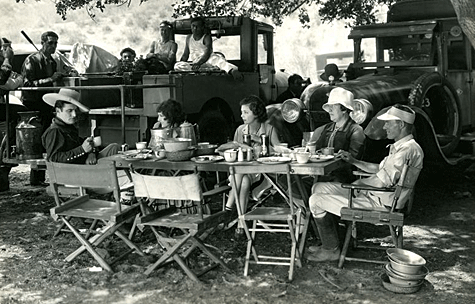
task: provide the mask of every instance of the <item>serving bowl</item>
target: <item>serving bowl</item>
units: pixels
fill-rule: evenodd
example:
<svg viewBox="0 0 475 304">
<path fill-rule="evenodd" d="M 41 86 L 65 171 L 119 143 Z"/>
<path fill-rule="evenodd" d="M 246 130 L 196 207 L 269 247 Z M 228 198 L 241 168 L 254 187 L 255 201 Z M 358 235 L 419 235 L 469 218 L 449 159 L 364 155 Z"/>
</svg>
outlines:
<svg viewBox="0 0 475 304">
<path fill-rule="evenodd" d="M 407 278 L 399 275 L 394 272 L 390 266 L 390 264 L 386 264 L 385 269 L 386 273 L 388 276 L 391 283 L 400 286 L 408 287 L 410 286 L 414 286 L 418 285 L 422 283 L 423 278 L 413 279 Z"/>
<path fill-rule="evenodd" d="M 172 152 L 179 151 L 187 150 L 191 145 L 192 140 L 188 138 L 172 138 L 174 139 L 169 139 L 165 140 L 162 142 L 166 151 L 168 152 Z"/>
<path fill-rule="evenodd" d="M 417 292 L 421 287 L 422 283 L 418 285 L 412 286 L 401 286 L 394 284 L 390 283 L 389 277 L 386 273 L 382 273 L 381 275 L 381 279 L 383 287 L 388 290 L 395 293 L 405 294 L 409 294 Z"/>
<path fill-rule="evenodd" d="M 394 260 L 402 264 L 411 265 L 416 265 L 423 266 L 426 264 L 426 260 L 421 256 L 411 251 L 405 249 L 397 248 L 390 248 L 386 250 L 387 255 Z"/>
<path fill-rule="evenodd" d="M 421 256 L 415 253 L 408 250 L 397 248 L 391 248 L 386 251 L 390 262 L 391 267 L 396 271 L 403 274 L 408 274 L 413 275 L 418 274 L 426 263 L 426 260 Z"/>
<path fill-rule="evenodd" d="M 187 149 L 178 151 L 166 151 L 165 153 L 167 160 L 172 161 L 185 161 L 191 159 L 191 156 L 192 158 L 194 154 L 196 149 L 195 147 L 188 147 Z"/>
<path fill-rule="evenodd" d="M 217 149 L 218 145 L 216 144 L 212 144 L 206 143 L 208 144 L 203 144 L 199 143 L 197 146 L 197 147 L 195 155 L 197 156 L 206 155 L 210 155 L 215 154 L 215 150 Z"/>
</svg>

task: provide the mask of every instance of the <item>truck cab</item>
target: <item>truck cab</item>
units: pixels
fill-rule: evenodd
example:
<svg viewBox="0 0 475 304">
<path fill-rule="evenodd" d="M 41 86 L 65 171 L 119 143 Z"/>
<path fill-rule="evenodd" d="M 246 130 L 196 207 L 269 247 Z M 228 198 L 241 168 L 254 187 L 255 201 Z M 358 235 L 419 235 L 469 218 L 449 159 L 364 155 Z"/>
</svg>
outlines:
<svg viewBox="0 0 475 304">
<path fill-rule="evenodd" d="M 355 115 L 363 127 L 372 124 L 371 132 L 366 128 L 368 138 L 378 140 L 385 139 L 385 134 L 375 117 L 382 110 L 396 103 L 410 105 L 416 112 L 415 135 L 425 152 L 428 161 L 442 162 L 455 165 L 462 155 L 459 144 L 463 134 L 474 130 L 475 124 L 475 98 L 473 82 L 475 62 L 475 52 L 468 39 L 461 29 L 450 1 L 444 0 L 415 1 L 411 0 L 396 2 L 388 12 L 387 22 L 356 27 L 352 29 L 348 38 L 353 40 L 354 50 L 353 61 L 346 71 L 347 81 L 335 85 L 350 90 L 359 101 Z M 326 86 L 310 88 L 312 93 L 304 92 L 302 100 L 310 120 L 314 126 L 322 125 L 326 113 L 320 108 L 326 101 L 326 93 L 334 87 Z"/>
</svg>

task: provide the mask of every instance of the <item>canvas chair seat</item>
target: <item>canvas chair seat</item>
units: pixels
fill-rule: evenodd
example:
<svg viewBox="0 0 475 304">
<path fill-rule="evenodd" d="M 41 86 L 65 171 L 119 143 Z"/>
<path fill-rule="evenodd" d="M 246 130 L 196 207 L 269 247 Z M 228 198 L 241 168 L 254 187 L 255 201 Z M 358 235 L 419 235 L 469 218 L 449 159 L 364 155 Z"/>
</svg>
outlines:
<svg viewBox="0 0 475 304">
<path fill-rule="evenodd" d="M 386 261 L 365 258 L 347 257 L 347 253 L 351 239 L 353 239 L 353 247 L 358 248 L 357 237 L 357 223 L 367 223 L 375 225 L 384 225 L 389 227 L 390 232 L 393 245 L 397 248 L 403 248 L 403 232 L 404 220 L 407 216 L 412 208 L 413 200 L 413 190 L 421 169 L 410 166 L 410 160 L 407 160 L 402 170 L 401 175 L 395 187 L 387 188 L 380 188 L 368 186 L 351 184 L 342 184 L 342 188 L 351 189 L 348 198 L 348 207 L 340 208 L 341 220 L 347 221 L 347 229 L 343 246 L 340 256 L 338 266 L 341 268 L 346 260 L 353 261 L 367 262 L 385 264 Z M 372 209 L 357 208 L 352 205 L 352 200 L 356 190 L 363 190 L 375 192 L 393 192 L 394 196 L 390 207 L 382 208 L 376 210 Z M 401 201 L 403 191 L 410 191 L 406 198 L 407 201 Z M 371 248 L 387 249 L 380 246 L 376 247 L 372 246 Z M 397 206 L 404 206 L 398 209 Z"/>
<path fill-rule="evenodd" d="M 144 257 L 144 254 L 128 237 L 118 230 L 125 222 L 140 213 L 140 204 L 129 206 L 120 203 L 120 189 L 117 178 L 115 164 L 111 162 L 99 164 L 93 166 L 47 162 L 47 169 L 54 198 L 57 206 L 49 210 L 53 219 L 62 221 L 81 243 L 81 247 L 66 257 L 66 261 L 71 262 L 84 251 L 88 251 L 105 270 L 112 271 L 111 264 L 133 251 Z M 110 262 L 106 262 L 104 258 L 98 254 L 96 249 L 104 240 L 112 235 L 116 235 L 120 239 L 129 247 L 127 251 L 123 251 L 120 256 Z M 93 230 L 98 223 L 102 223 L 102 228 L 94 230 L 95 235 L 91 237 L 82 235 L 72 222 L 73 218 L 94 220 L 89 230 Z M 113 201 L 91 198 L 86 192 L 86 188 L 99 187 L 107 189 L 113 193 Z M 77 196 L 64 198 L 60 193 L 60 189 L 64 189 L 64 184 L 78 189 Z"/>
<path fill-rule="evenodd" d="M 131 175 L 134 185 L 136 198 L 144 205 L 150 200 L 191 201 L 195 204 L 197 213 L 185 213 L 171 203 L 166 209 L 162 209 L 140 217 L 137 222 L 140 229 L 150 227 L 156 238 L 158 243 L 166 252 L 153 264 L 148 267 L 144 274 L 149 275 L 157 268 L 162 266 L 171 261 L 175 261 L 192 280 L 199 281 L 199 276 L 218 266 L 222 266 L 225 270 L 231 271 L 222 260 L 210 251 L 204 243 L 205 238 L 216 229 L 220 223 L 224 223 L 227 216 L 225 210 L 209 215 L 204 213 L 204 202 L 199 177 L 197 173 L 179 176 L 155 176 L 138 174 L 132 169 Z M 199 248 L 213 263 L 201 270 L 192 270 L 186 261 L 194 251 Z M 178 228 L 184 233 L 178 238 L 173 238 L 157 228 Z"/>
<path fill-rule="evenodd" d="M 264 164 L 257 166 L 231 166 L 230 171 L 232 187 L 236 201 L 236 205 L 240 221 L 248 239 L 244 269 L 244 275 L 247 276 L 250 264 L 272 265 L 289 266 L 289 280 L 293 280 L 294 268 L 295 265 L 301 267 L 302 246 L 299 247 L 301 222 L 302 220 L 302 210 L 294 204 L 292 194 L 290 171 L 290 164 L 276 164 L 268 165 Z M 235 174 L 253 174 L 255 173 L 264 173 L 266 179 L 268 179 L 274 190 L 282 196 L 286 202 L 288 207 L 257 207 L 248 212 L 241 209 L 235 176 Z M 290 237 L 290 254 L 285 256 L 279 255 L 272 255 L 262 254 L 263 248 L 258 249 L 259 241 L 255 234 L 263 232 L 274 233 L 287 233 Z M 280 186 L 277 181 L 272 180 L 267 174 L 283 174 L 286 176 L 287 188 L 288 194 Z M 251 222 L 249 227 L 247 221 Z"/>
</svg>

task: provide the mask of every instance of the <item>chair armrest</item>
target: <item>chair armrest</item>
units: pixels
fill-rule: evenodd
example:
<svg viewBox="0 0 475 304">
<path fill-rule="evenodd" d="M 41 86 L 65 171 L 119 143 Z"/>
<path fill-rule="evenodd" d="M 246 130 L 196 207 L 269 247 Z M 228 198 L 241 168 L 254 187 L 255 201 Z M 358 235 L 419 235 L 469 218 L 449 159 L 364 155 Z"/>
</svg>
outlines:
<svg viewBox="0 0 475 304">
<path fill-rule="evenodd" d="M 361 190 L 373 191 L 386 192 L 394 192 L 395 190 L 395 188 L 394 187 L 388 188 L 379 187 L 375 187 L 367 185 L 348 184 L 341 184 L 341 187 L 346 189 Z"/>
<path fill-rule="evenodd" d="M 352 171 L 353 175 L 363 177 L 368 177 L 373 175 L 373 174 L 359 170 L 356 170 Z"/>
</svg>

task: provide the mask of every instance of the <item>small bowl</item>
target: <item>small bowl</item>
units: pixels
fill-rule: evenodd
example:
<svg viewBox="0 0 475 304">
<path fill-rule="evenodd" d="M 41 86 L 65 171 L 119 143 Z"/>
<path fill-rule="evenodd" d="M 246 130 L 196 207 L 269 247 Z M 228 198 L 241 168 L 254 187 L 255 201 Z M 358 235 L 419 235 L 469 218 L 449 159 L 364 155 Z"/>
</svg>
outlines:
<svg viewBox="0 0 475 304">
<path fill-rule="evenodd" d="M 191 144 L 192 140 L 188 138 L 176 138 L 172 139 L 168 139 L 164 141 L 163 142 L 164 147 L 167 152 L 183 151 L 184 150 L 185 150 L 192 145 Z"/>
<path fill-rule="evenodd" d="M 298 163 L 303 164 L 307 163 L 309 161 L 311 154 L 310 152 L 297 152 L 299 153 L 295 153 L 296 159 Z"/>
<path fill-rule="evenodd" d="M 142 150 L 146 148 L 147 146 L 147 142 L 137 142 L 136 145 L 136 149 L 138 150 Z"/>
<path fill-rule="evenodd" d="M 164 149 L 153 149 L 154 153 L 157 158 L 162 158 L 166 157 L 166 150 Z"/>
<path fill-rule="evenodd" d="M 226 162 L 232 162 L 236 161 L 237 157 L 237 151 L 233 149 L 229 149 L 224 151 L 224 157 Z"/>
</svg>

